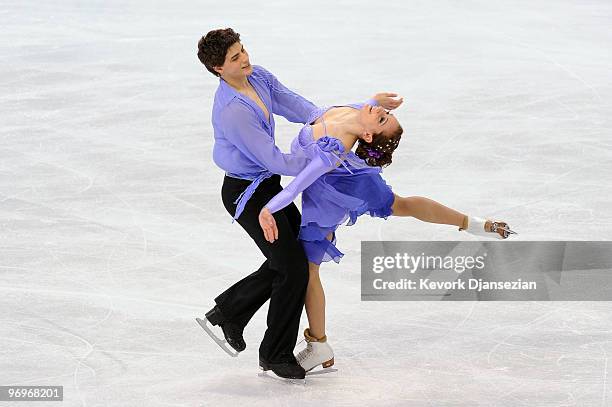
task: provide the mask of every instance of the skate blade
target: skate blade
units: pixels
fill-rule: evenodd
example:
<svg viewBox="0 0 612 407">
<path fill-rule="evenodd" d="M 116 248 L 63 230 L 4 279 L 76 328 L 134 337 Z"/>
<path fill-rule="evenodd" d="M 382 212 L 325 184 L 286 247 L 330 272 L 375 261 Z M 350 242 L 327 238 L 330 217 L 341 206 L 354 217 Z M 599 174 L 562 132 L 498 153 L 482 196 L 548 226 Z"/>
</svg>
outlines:
<svg viewBox="0 0 612 407">
<path fill-rule="evenodd" d="M 494 225 L 494 229 L 491 233 L 497 233 L 498 237 L 498 239 L 507 239 L 511 234 L 515 234 L 518 235 L 518 233 L 510 229 L 511 228 L 507 225 L 503 226 L 504 227 L 498 226 L 497 227 L 495 222 Z M 502 232 L 503 236 L 499 235 L 498 230 Z"/>
<path fill-rule="evenodd" d="M 229 345 L 225 339 L 221 339 L 215 335 L 215 334 L 208 326 L 208 319 L 203 320 L 199 318 L 195 318 L 197 322 L 200 326 L 222 350 L 232 357 L 238 357 L 238 352 L 229 349 Z"/>
<path fill-rule="evenodd" d="M 501 230 L 502 230 L 504 234 L 503 238 L 502 236 L 499 236 L 500 239 L 506 239 L 511 235 L 513 234 L 518 235 L 518 233 L 513 231 L 509 229 L 502 228 Z"/>
<path fill-rule="evenodd" d="M 503 232 L 503 236 L 498 233 L 497 231 L 485 232 L 487 234 L 477 235 L 480 237 L 486 237 L 491 239 L 502 240 L 506 240 L 511 234 L 515 234 L 518 235 L 518 233 L 511 230 L 509 229 L 499 228 L 497 228 Z"/>
<path fill-rule="evenodd" d="M 275 381 L 280 383 L 287 384 L 300 385 L 304 386 L 306 384 L 306 380 L 304 379 L 293 379 L 285 378 L 278 376 L 271 371 L 273 373 L 269 374 L 268 371 L 267 371 L 260 367 L 260 369 L 263 371 L 258 373 L 258 377 L 259 377 Z"/>
<path fill-rule="evenodd" d="M 338 369 L 329 367 L 331 368 L 325 368 L 317 370 L 312 370 L 308 372 L 306 372 L 306 376 L 321 375 L 332 373 L 334 373 L 338 371 Z"/>
</svg>

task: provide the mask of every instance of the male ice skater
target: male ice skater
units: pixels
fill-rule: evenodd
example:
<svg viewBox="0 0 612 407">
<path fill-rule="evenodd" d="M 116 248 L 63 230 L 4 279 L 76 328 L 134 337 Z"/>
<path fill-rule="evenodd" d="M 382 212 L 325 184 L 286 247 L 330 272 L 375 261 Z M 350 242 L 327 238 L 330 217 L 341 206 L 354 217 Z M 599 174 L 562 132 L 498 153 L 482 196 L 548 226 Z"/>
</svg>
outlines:
<svg viewBox="0 0 612 407">
<path fill-rule="evenodd" d="M 272 371 L 279 377 L 304 379 L 305 371 L 296 361 L 293 354 L 308 281 L 308 264 L 301 244 L 297 238 L 302 217 L 294 203 L 273 215 L 280 233 L 277 240 L 270 244 L 266 239 L 259 224 L 258 216 L 265 204 L 281 190 L 280 175 L 296 176 L 306 165 L 306 161 L 285 155 L 276 147 L 274 135 L 275 124 L 273 114 L 278 114 L 292 122 L 305 124 L 310 113 L 317 108 L 314 104 L 283 86 L 271 73 L 261 67 L 250 65 L 248 54 L 241 43 L 239 34 L 228 28 L 211 31 L 198 42 L 198 58 L 212 74 L 220 78 L 213 105 L 212 120 L 215 141 L 213 152 L 214 163 L 226 172 L 221 193 L 225 208 L 255 242 L 266 258 L 258 270 L 233 285 L 215 299 L 216 306 L 205 315 L 209 323 L 220 326 L 228 344 L 238 352 L 244 350 L 243 329 L 257 310 L 270 298 L 267 320 L 267 328 L 259 349 L 259 363 L 261 368 Z M 211 334 L 205 323 L 199 320 L 200 324 Z"/>
</svg>

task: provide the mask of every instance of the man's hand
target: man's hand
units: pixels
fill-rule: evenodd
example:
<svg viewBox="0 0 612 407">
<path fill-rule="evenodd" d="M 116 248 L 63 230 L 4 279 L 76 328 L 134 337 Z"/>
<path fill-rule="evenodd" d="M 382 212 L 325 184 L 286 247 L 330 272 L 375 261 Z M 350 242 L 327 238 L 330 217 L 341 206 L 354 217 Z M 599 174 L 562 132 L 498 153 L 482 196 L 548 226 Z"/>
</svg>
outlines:
<svg viewBox="0 0 612 407">
<path fill-rule="evenodd" d="M 398 95 L 394 93 L 382 92 L 373 96 L 373 98 L 379 105 L 385 109 L 390 110 L 396 109 L 398 107 L 403 103 L 403 98 L 395 99 Z"/>
<path fill-rule="evenodd" d="M 259 222 L 264 234 L 266 240 L 271 243 L 278 239 L 278 229 L 274 218 L 267 207 L 264 207 L 261 211 L 259 215 Z"/>
</svg>

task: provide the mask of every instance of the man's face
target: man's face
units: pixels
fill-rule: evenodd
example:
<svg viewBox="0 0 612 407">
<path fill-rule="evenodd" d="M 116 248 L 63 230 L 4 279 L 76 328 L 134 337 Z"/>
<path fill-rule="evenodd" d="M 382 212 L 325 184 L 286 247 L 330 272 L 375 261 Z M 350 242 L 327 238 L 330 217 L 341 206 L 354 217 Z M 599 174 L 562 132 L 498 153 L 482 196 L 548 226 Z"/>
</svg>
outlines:
<svg viewBox="0 0 612 407">
<path fill-rule="evenodd" d="M 253 71 L 252 67 L 250 63 L 248 54 L 240 42 L 236 42 L 228 49 L 224 63 L 221 67 L 215 67 L 215 70 L 224 78 L 238 79 L 245 76 L 250 75 Z"/>
</svg>

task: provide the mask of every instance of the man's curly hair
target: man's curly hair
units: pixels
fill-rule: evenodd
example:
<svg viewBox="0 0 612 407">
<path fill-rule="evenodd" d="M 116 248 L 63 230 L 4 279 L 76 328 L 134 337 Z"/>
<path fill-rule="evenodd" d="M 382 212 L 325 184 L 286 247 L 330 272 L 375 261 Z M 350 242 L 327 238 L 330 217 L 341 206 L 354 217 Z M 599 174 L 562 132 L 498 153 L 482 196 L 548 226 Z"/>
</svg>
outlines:
<svg viewBox="0 0 612 407">
<path fill-rule="evenodd" d="M 206 69 L 217 77 L 221 75 L 213 69 L 216 66 L 221 66 L 224 64 L 228 49 L 234 44 L 240 40 L 240 34 L 229 28 L 224 29 L 217 29 L 209 32 L 198 41 L 198 57 L 201 63 L 205 65 Z"/>
</svg>

